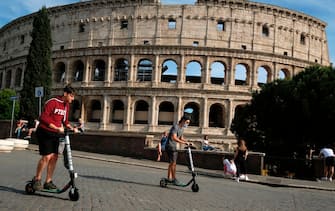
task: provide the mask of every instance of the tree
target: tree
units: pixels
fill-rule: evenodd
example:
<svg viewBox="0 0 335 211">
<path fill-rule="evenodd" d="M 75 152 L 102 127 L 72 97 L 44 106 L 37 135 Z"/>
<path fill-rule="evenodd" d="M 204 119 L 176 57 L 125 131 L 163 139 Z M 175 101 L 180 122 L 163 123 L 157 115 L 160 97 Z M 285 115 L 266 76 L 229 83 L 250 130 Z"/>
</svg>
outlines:
<svg viewBox="0 0 335 211">
<path fill-rule="evenodd" d="M 253 94 L 250 104 L 238 110 L 237 111 L 232 123 L 231 131 L 237 135 L 247 140 L 249 144 L 257 150 L 265 151 L 269 154 L 292 155 L 293 151 L 304 155 L 303 146 L 310 144 L 314 144 L 320 147 L 326 144 L 333 142 L 333 126 L 331 123 L 335 121 L 335 70 L 329 67 L 313 66 L 306 69 L 289 80 L 277 80 L 271 83 L 266 84 L 260 91 Z"/>
<path fill-rule="evenodd" d="M 52 77 L 51 64 L 51 49 L 52 45 L 51 32 L 50 21 L 48 17 L 47 9 L 44 6 L 36 15 L 33 21 L 33 29 L 31 35 L 32 39 L 29 50 L 29 53 L 27 57 L 27 64 L 24 76 L 23 88 L 20 94 L 21 99 L 20 110 L 20 115 L 25 118 L 31 121 L 38 116 L 38 111 L 39 103 L 37 98 L 35 98 L 35 87 L 44 87 L 44 96 L 42 99 L 43 103 L 47 98 L 48 100 L 51 90 L 52 83 L 51 75 Z"/>
<path fill-rule="evenodd" d="M 9 98 L 12 96 L 16 96 L 16 94 L 14 90 L 9 89 L 5 89 L 0 91 L 0 119 L 3 120 L 7 120 L 11 119 L 12 112 L 13 106 L 13 101 Z M 18 116 L 19 108 L 19 102 L 17 99 L 15 103 L 14 114 L 14 116 L 15 120 Z"/>
</svg>

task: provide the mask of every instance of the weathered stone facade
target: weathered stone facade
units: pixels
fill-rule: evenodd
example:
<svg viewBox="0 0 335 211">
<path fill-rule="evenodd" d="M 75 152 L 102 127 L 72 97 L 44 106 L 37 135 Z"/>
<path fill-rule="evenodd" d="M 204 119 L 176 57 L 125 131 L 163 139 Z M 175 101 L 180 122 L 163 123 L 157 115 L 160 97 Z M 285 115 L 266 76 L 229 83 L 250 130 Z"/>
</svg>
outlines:
<svg viewBox="0 0 335 211">
<path fill-rule="evenodd" d="M 329 65 L 328 45 L 325 31 L 326 23 L 308 15 L 276 6 L 241 0 L 198 0 L 195 5 L 162 5 L 159 0 L 93 0 L 49 8 L 53 42 L 53 68 L 54 94 L 59 93 L 64 84 L 70 83 L 79 90 L 72 113 L 72 119 L 83 117 L 91 131 L 111 133 L 140 133 L 157 135 L 166 130 L 183 115 L 184 109 L 191 108 L 193 117 L 192 125 L 186 130 L 188 136 L 200 140 L 203 134 L 210 134 L 210 138 L 219 142 L 232 142 L 234 138 L 229 129 L 236 107 L 247 103 L 251 98 L 251 92 L 260 88 L 258 84 L 269 82 L 279 78 L 289 78 L 301 71 L 307 66 L 314 64 Z M 21 90 L 27 55 L 31 39 L 30 35 L 34 13 L 12 21 L 0 29 L 0 88 L 12 88 Z"/>
</svg>

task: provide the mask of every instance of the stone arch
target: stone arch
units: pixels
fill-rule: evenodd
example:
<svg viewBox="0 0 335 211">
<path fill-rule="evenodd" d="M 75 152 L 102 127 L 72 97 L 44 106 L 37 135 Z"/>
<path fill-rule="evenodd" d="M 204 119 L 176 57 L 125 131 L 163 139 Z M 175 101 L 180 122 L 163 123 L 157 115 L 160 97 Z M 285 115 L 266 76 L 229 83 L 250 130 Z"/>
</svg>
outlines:
<svg viewBox="0 0 335 211">
<path fill-rule="evenodd" d="M 250 76 L 250 74 L 249 65 L 245 63 L 237 63 L 235 67 L 235 85 L 242 85 L 244 86 L 249 84 Z"/>
<path fill-rule="evenodd" d="M 193 83 L 201 83 L 202 71 L 201 72 L 202 68 L 201 63 L 195 60 L 192 60 L 187 64 L 186 69 L 185 76 L 187 84 L 188 82 Z"/>
<path fill-rule="evenodd" d="M 266 65 L 261 65 L 263 66 L 259 66 L 259 68 L 257 70 L 257 82 L 258 86 L 261 86 L 267 83 L 271 82 L 271 80 L 272 76 L 270 67 Z"/>
<path fill-rule="evenodd" d="M 15 85 L 16 87 L 20 87 L 21 85 L 22 78 L 23 74 L 23 70 L 21 68 L 17 68 L 16 70 L 15 77 Z"/>
<path fill-rule="evenodd" d="M 5 74 L 5 88 L 11 88 L 11 83 L 12 73 L 12 69 L 11 71 L 10 69 L 6 71 Z"/>
<path fill-rule="evenodd" d="M 215 103 L 210 106 L 209 115 L 209 123 L 208 127 L 213 127 L 224 128 L 225 126 L 225 109 L 224 105 L 223 105 L 219 103 Z"/>
<path fill-rule="evenodd" d="M 200 109 L 200 105 L 198 103 L 194 102 L 191 102 L 187 103 L 184 107 L 184 115 L 187 115 L 191 117 L 191 121 L 190 126 L 199 126 Z M 189 110 L 188 109 L 193 111 L 191 113 L 185 112 L 185 110 Z"/>
<path fill-rule="evenodd" d="M 54 71 L 54 82 L 59 83 L 64 83 L 65 81 L 66 70 L 66 66 L 64 62 L 60 62 L 56 63 Z"/>
<path fill-rule="evenodd" d="M 88 121 L 91 122 L 100 122 L 101 116 L 101 107 L 102 109 L 101 102 L 98 100 L 91 100 L 90 105 L 90 107 L 88 109 L 88 115 L 87 113 Z"/>
<path fill-rule="evenodd" d="M 161 82 L 168 82 L 173 83 L 177 82 L 178 73 L 178 69 L 176 61 L 172 59 L 168 59 L 164 61 L 162 65 L 161 78 Z"/>
<path fill-rule="evenodd" d="M 242 104 L 244 103 L 240 103 L 236 105 L 234 109 L 234 119 L 236 115 L 237 116 L 241 109 L 243 109 L 246 105 L 246 103 Z"/>
<path fill-rule="evenodd" d="M 134 120 L 134 124 L 148 124 L 148 120 L 149 116 L 148 117 L 149 111 L 149 105 L 146 101 L 142 100 L 139 100 L 135 102 L 135 107 Z"/>
<path fill-rule="evenodd" d="M 94 61 L 94 65 L 93 66 L 94 68 L 92 74 L 92 80 L 95 81 L 104 81 L 105 79 L 106 65 L 105 61 L 101 59 L 98 59 Z"/>
<path fill-rule="evenodd" d="M 81 107 L 81 102 L 80 104 L 79 100 L 75 99 L 72 103 L 70 107 L 69 116 L 69 120 L 72 121 L 78 121 L 79 117 L 80 119 Z"/>
<path fill-rule="evenodd" d="M 128 80 L 129 68 L 129 63 L 127 59 L 123 58 L 120 58 L 116 60 L 115 65 L 114 77 L 114 81 L 126 81 Z"/>
<path fill-rule="evenodd" d="M 72 69 L 72 79 L 69 81 L 79 82 L 83 81 L 84 71 L 85 67 L 84 63 L 80 60 L 75 60 L 77 61 L 73 62 Z"/>
<path fill-rule="evenodd" d="M 210 82 L 213 84 L 217 84 L 224 85 L 225 83 L 226 69 L 225 64 L 221 61 L 215 61 L 211 64 L 210 75 Z"/>
<path fill-rule="evenodd" d="M 174 107 L 173 103 L 172 103 L 168 101 L 164 101 L 159 104 L 158 122 L 158 125 L 172 125 L 174 121 Z"/>
<path fill-rule="evenodd" d="M 113 100 L 111 103 L 111 117 L 110 122 L 115 123 L 123 124 L 124 122 L 124 105 L 123 101 L 119 100 Z"/>
<path fill-rule="evenodd" d="M 137 73 L 137 81 L 150 81 L 152 80 L 153 64 L 151 60 L 147 59 L 142 59 L 138 62 Z"/>
<path fill-rule="evenodd" d="M 278 75 L 278 79 L 289 79 L 290 77 L 290 71 L 286 68 L 281 68 L 280 70 L 279 68 Z"/>
</svg>

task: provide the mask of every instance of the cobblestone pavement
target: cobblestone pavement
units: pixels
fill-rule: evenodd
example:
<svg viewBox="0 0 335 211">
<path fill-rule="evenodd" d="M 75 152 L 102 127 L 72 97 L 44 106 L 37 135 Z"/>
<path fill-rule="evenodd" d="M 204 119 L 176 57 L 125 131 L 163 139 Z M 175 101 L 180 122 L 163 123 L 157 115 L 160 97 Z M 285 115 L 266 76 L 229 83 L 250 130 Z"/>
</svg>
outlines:
<svg viewBox="0 0 335 211">
<path fill-rule="evenodd" d="M 296 188 L 283 185 L 287 182 L 270 180 L 274 178 L 250 175 L 251 182 L 238 182 L 220 177 L 220 172 L 210 171 L 199 169 L 199 174 L 196 178 L 200 188 L 198 193 L 193 193 L 190 187 L 184 188 L 172 186 L 165 188 L 159 187 L 159 181 L 161 177 L 166 175 L 167 164 L 145 160 L 140 160 L 118 156 L 104 155 L 74 151 L 74 166 L 79 175 L 77 180 L 80 196 L 79 202 L 69 201 L 68 192 L 61 194 L 51 194 L 38 192 L 34 195 L 27 195 L 24 190 L 25 182 L 33 177 L 39 156 L 33 149 L 0 154 L 1 175 L 0 180 L 0 210 L 106 210 L 239 210 L 332 210 L 335 206 L 335 196 L 332 190 L 333 183 L 323 183 L 313 182 L 317 185 L 313 188 L 308 187 L 310 183 L 303 188 Z M 55 183 L 59 186 L 65 185 L 69 178 L 67 172 L 59 159 L 54 179 Z M 178 176 L 181 181 L 188 181 L 191 177 L 186 167 L 178 166 Z M 283 187 L 258 184 L 268 180 L 273 183 L 281 183 Z M 290 182 L 296 184 L 295 179 Z"/>
</svg>

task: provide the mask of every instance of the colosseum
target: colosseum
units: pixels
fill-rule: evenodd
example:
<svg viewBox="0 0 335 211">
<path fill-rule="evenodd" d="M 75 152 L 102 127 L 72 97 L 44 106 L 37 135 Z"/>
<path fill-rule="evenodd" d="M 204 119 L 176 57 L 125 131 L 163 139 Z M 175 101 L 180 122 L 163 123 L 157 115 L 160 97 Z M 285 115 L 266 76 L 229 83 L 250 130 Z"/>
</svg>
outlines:
<svg viewBox="0 0 335 211">
<path fill-rule="evenodd" d="M 194 4 L 166 5 L 157 0 L 89 0 L 66 5 L 48 8 L 52 30 L 53 48 L 52 62 L 53 94 L 60 93 L 64 84 L 70 83 L 79 91 L 70 114 L 72 120 L 82 118 L 90 132 L 112 134 L 149 134 L 158 137 L 162 131 L 166 130 L 186 112 L 190 113 L 192 120 L 190 127 L 185 131 L 186 135 L 193 140 L 200 140 L 204 134 L 208 134 L 213 141 L 227 149 L 235 139 L 229 128 L 237 107 L 249 102 L 252 92 L 258 90 L 262 84 L 281 78 L 290 78 L 312 64 L 330 65 L 327 40 L 325 30 L 327 23 L 303 13 L 272 5 L 242 0 L 197 0 Z M 15 19 L 0 29 L 0 88 L 22 89 L 26 60 L 31 40 L 32 23 L 35 13 Z"/>
</svg>

